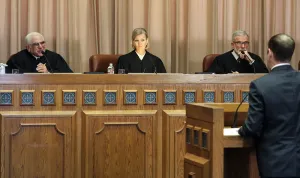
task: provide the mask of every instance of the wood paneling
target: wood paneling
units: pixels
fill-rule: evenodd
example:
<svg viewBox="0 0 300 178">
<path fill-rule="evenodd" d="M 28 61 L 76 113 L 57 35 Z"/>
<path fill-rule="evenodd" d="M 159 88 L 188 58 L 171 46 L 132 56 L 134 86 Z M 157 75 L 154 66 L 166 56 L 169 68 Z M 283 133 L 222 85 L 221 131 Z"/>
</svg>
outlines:
<svg viewBox="0 0 300 178">
<path fill-rule="evenodd" d="M 191 91 L 195 92 L 195 102 L 203 102 L 203 91 L 215 91 L 215 103 L 223 102 L 223 96 L 222 91 L 234 91 L 234 96 L 235 102 L 240 102 L 242 91 L 249 91 L 249 82 L 265 74 L 248 75 L 248 74 L 232 75 L 234 74 L 222 75 L 166 74 L 106 75 L 78 74 L 29 74 L 11 75 L 8 74 L 4 75 L 0 75 L 0 91 L 8 91 L 12 93 L 12 105 L 0 106 L 0 113 L 7 112 L 25 112 L 32 113 L 39 112 L 38 114 L 62 112 L 69 111 L 76 112 L 75 118 L 72 123 L 76 132 L 74 137 L 71 137 L 72 143 L 75 142 L 74 148 L 75 154 L 73 154 L 75 178 L 80 178 L 82 175 L 82 169 L 86 164 L 82 154 L 87 151 L 82 149 L 81 142 L 85 143 L 88 138 L 82 139 L 82 128 L 85 128 L 82 121 L 85 115 L 82 111 L 88 113 L 110 111 L 111 113 L 110 118 L 128 121 L 117 112 L 123 113 L 128 110 L 134 110 L 145 111 L 140 114 L 145 119 L 138 119 L 138 115 L 128 117 L 137 120 L 141 124 L 153 117 L 143 115 L 150 111 L 157 111 L 154 117 L 156 124 L 153 134 L 152 147 L 154 153 L 153 160 L 152 177 L 163 178 L 164 174 L 175 175 L 180 176 L 183 164 L 178 163 L 176 168 L 176 162 L 181 156 L 176 155 L 177 152 L 172 153 L 176 158 L 172 158 L 171 154 L 169 158 L 165 157 L 164 152 L 167 152 L 164 143 L 165 138 L 171 140 L 174 138 L 168 138 L 167 133 L 163 125 L 167 122 L 163 116 L 164 110 L 185 110 L 184 91 Z M 21 91 L 34 91 L 34 105 L 21 105 L 20 99 L 21 95 Z M 75 105 L 63 105 L 63 91 L 76 91 Z M 116 104 L 105 104 L 104 99 L 104 91 L 116 91 Z M 136 104 L 124 104 L 125 91 L 136 91 Z M 133 125 L 129 126 L 122 125 L 116 126 L 110 125 L 105 128 L 127 128 L 121 132 L 127 132 L 128 129 L 132 135 L 142 134 Z M 145 91 L 156 91 L 156 104 L 145 104 Z M 176 91 L 176 104 L 165 104 L 165 91 Z M 95 92 L 95 104 L 84 104 L 84 92 Z M 48 104 L 43 103 L 43 92 L 50 92 L 54 93 L 54 103 Z M 175 116 L 170 117 L 169 115 L 167 119 L 174 121 L 174 128 L 180 125 L 182 118 Z M 174 140 L 174 150 L 179 149 L 176 145 L 180 145 L 181 140 L 181 132 L 178 132 Z M 165 161 L 174 165 L 174 169 L 180 173 L 170 171 L 170 169 L 164 170 L 163 165 Z M 225 126 L 229 126 L 233 123 L 230 115 L 228 120 L 224 120 Z M 238 125 L 243 122 L 242 117 L 247 117 L 241 113 L 238 118 Z M 1 150 L 1 161 L 6 154 L 5 150 Z M 104 116 L 100 116 L 101 120 L 93 118 L 98 124 L 102 121 Z M 52 126 L 44 127 L 50 132 Z M 30 127 L 21 127 L 27 132 Z M 104 129 L 104 133 L 109 135 L 113 132 L 106 133 L 108 129 Z M 203 154 L 208 155 L 208 151 L 203 150 Z M 35 121 L 43 123 L 44 119 Z M 39 131 L 45 134 L 43 129 Z M 1 142 L 1 146 L 7 144 Z M 227 113 L 232 115 L 233 111 Z M 1 125 L 2 129 L 5 126 Z"/>
<path fill-rule="evenodd" d="M 37 83 L 45 85 L 60 84 L 93 84 L 102 84 L 106 85 L 115 84 L 140 84 L 144 83 L 153 84 L 188 84 L 195 83 L 193 84 L 206 83 L 217 84 L 221 83 L 226 84 L 249 84 L 249 82 L 266 74 L 232 74 L 220 75 L 216 74 L 212 75 L 179 74 L 174 74 L 170 73 L 166 74 L 138 74 L 118 75 L 104 74 L 100 75 L 90 74 L 82 74 L 78 73 L 68 74 L 36 74 L 32 74 L 12 75 L 0 75 L 0 80 L 2 84 L 37 84 Z"/>
<path fill-rule="evenodd" d="M 22 111 L 16 112 L 1 112 L 1 165 L 2 169 L 1 174 L 1 178 L 18 177 L 43 177 L 47 178 L 60 177 L 75 177 L 74 168 L 75 124 L 75 111 L 70 111 L 42 112 L 38 111 L 36 112 Z"/>
<path fill-rule="evenodd" d="M 164 110 L 162 120 L 163 118 L 163 126 L 162 124 L 163 132 L 163 161 L 162 165 L 163 175 L 164 178 L 183 178 L 184 170 L 183 171 L 184 165 L 184 161 L 183 163 L 185 152 L 185 125 L 186 115 L 185 110 Z"/>
<path fill-rule="evenodd" d="M 189 177 L 196 178 L 209 178 L 210 176 L 210 172 L 209 168 L 210 161 L 207 159 L 193 155 L 193 154 L 186 153 L 185 155 L 184 164 L 184 178 L 191 178 Z"/>
<path fill-rule="evenodd" d="M 214 178 L 231 178 L 236 177 L 255 178 L 259 177 L 256 165 L 256 160 L 253 151 L 251 140 L 245 140 L 239 136 L 224 136 L 223 132 L 224 128 L 224 120 L 227 120 L 225 112 L 234 112 L 239 104 L 230 104 L 218 103 L 212 104 L 197 103 L 193 104 L 188 104 L 186 107 L 187 123 L 192 133 L 196 128 L 206 134 L 206 139 L 202 137 L 200 140 L 201 145 L 199 147 L 193 144 L 186 143 L 187 149 L 187 153 L 185 159 L 185 178 L 188 178 L 188 173 L 192 172 L 195 178 L 203 178 L 203 168 L 195 165 L 197 163 L 201 165 L 201 160 L 207 160 L 208 164 L 209 174 L 207 177 Z M 245 113 L 248 109 L 248 104 L 243 104 L 238 112 Z M 194 140 L 194 134 L 191 135 L 191 140 Z M 242 121 L 243 123 L 245 118 L 244 117 Z M 205 146 L 208 149 L 204 149 Z"/>
<path fill-rule="evenodd" d="M 82 160 L 84 160 L 82 177 L 89 178 L 89 177 L 100 178 L 104 177 L 119 178 L 130 178 L 134 177 L 145 178 L 155 177 L 156 161 L 156 156 L 155 149 L 157 121 L 156 111 L 150 110 L 140 110 L 138 111 L 128 110 L 126 111 L 84 111 L 83 124 L 83 148 L 84 152 Z"/>
</svg>

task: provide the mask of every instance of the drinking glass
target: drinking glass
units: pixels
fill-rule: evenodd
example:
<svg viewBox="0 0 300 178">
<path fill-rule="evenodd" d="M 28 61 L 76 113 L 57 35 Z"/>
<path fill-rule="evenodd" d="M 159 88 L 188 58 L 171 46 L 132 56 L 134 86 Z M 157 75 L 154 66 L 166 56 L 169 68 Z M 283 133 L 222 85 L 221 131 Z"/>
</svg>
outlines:
<svg viewBox="0 0 300 178">
<path fill-rule="evenodd" d="M 19 73 L 19 69 L 12 69 L 12 74 L 18 74 Z"/>
<path fill-rule="evenodd" d="M 125 74 L 125 69 L 118 69 L 118 74 Z"/>
</svg>

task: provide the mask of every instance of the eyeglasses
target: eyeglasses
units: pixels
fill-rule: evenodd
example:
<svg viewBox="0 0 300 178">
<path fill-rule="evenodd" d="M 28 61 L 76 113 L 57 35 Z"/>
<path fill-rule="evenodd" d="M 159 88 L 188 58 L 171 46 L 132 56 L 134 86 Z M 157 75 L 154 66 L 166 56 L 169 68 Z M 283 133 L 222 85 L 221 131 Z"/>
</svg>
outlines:
<svg viewBox="0 0 300 178">
<path fill-rule="evenodd" d="M 41 42 L 33 43 L 30 45 L 34 46 L 38 46 L 43 45 L 47 42 L 43 41 Z"/>
<path fill-rule="evenodd" d="M 240 42 L 242 41 L 236 41 L 238 42 L 233 42 L 237 45 L 245 45 L 245 46 L 249 45 L 250 42 L 248 41 Z"/>
</svg>

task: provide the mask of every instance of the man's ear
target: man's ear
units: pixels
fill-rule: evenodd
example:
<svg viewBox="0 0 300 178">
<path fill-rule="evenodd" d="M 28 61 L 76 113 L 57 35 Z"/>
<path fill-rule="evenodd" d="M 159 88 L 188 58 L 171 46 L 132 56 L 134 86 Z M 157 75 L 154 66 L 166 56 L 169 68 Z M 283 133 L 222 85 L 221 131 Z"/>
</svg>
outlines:
<svg viewBox="0 0 300 178">
<path fill-rule="evenodd" d="M 273 56 L 273 53 L 271 49 L 269 48 L 268 47 L 267 53 L 268 55 Z"/>
</svg>

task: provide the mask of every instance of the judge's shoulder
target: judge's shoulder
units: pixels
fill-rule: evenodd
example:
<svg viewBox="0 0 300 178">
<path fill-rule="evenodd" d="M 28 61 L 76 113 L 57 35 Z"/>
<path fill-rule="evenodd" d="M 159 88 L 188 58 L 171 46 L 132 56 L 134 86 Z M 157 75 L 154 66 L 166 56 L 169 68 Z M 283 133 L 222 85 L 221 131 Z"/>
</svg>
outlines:
<svg viewBox="0 0 300 178">
<path fill-rule="evenodd" d="M 162 60 L 157 56 L 153 54 L 148 51 L 146 51 L 146 54 L 150 56 L 152 57 L 150 58 L 153 58 L 162 62 Z"/>
<path fill-rule="evenodd" d="M 119 56 L 118 59 L 122 59 L 131 58 L 134 54 L 135 56 L 135 51 L 134 50 L 126 54 L 124 54 Z"/>
<path fill-rule="evenodd" d="M 216 55 L 216 59 L 225 59 L 232 56 L 232 51 L 234 50 L 229 50 L 231 51 L 228 51 L 217 56 Z"/>
<path fill-rule="evenodd" d="M 27 55 L 31 55 L 30 54 L 27 49 L 23 49 L 23 50 L 17 52 L 11 55 L 10 58 L 16 58 L 23 57 Z"/>
</svg>

